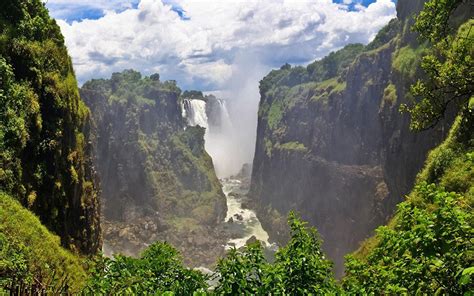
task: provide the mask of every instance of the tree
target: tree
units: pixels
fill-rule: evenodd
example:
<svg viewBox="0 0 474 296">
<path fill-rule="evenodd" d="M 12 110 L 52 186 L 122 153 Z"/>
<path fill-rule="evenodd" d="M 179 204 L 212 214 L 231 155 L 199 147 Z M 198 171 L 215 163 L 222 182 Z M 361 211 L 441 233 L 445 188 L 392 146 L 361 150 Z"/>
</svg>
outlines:
<svg viewBox="0 0 474 296">
<path fill-rule="evenodd" d="M 265 260 L 261 244 L 258 242 L 245 246 L 241 251 L 234 248 L 230 250 L 227 256 L 219 261 L 216 271 L 219 278 L 218 284 L 215 291 L 218 295 L 265 295 L 264 285 L 270 266 Z"/>
<path fill-rule="evenodd" d="M 421 65 L 427 76 L 427 80 L 418 80 L 411 88 L 411 92 L 418 100 L 410 106 L 402 105 L 401 109 L 410 113 L 411 117 L 411 129 L 416 130 L 424 130 L 434 127 L 444 116 L 449 106 L 453 105 L 463 112 L 469 109 L 469 100 L 473 96 L 474 86 L 474 44 L 474 21 L 470 20 L 461 26 L 455 35 L 450 25 L 450 19 L 454 11 L 465 1 L 459 0 L 429 0 L 423 10 L 416 19 L 413 29 L 419 33 L 421 38 L 428 41 L 432 44 L 432 52 L 424 57 Z"/>
<path fill-rule="evenodd" d="M 321 249 L 321 243 L 317 231 L 311 227 L 293 212 L 289 212 L 288 221 L 291 231 L 290 241 L 276 253 L 276 260 L 274 264 L 268 264 L 263 255 L 260 243 L 248 245 L 242 250 L 232 249 L 226 258 L 220 261 L 217 268 L 217 273 L 220 278 L 215 291 L 219 295 L 306 295 L 310 294 L 317 295 L 335 295 L 339 290 L 332 273 L 332 263 L 326 259 Z"/>
<path fill-rule="evenodd" d="M 183 265 L 177 251 L 173 247 L 167 243 L 158 242 L 153 244 L 144 251 L 140 258 L 134 258 L 121 255 L 117 255 L 112 259 L 100 256 L 91 265 L 91 277 L 84 293 L 94 295 L 112 295 L 121 294 L 144 295 L 170 292 L 174 295 L 193 295 L 193 293 L 207 288 L 206 277 L 198 271 L 187 269 Z"/>
<path fill-rule="evenodd" d="M 272 287 L 272 291 L 276 294 L 299 295 L 306 295 L 311 294 L 316 295 L 330 295 L 335 294 L 338 290 L 332 271 L 332 263 L 326 259 L 321 249 L 321 242 L 318 234 L 315 228 L 307 227 L 307 223 L 302 221 L 293 211 L 289 213 L 288 223 L 290 227 L 291 238 L 287 245 L 279 250 L 276 255 L 276 260 L 268 285 Z"/>
</svg>

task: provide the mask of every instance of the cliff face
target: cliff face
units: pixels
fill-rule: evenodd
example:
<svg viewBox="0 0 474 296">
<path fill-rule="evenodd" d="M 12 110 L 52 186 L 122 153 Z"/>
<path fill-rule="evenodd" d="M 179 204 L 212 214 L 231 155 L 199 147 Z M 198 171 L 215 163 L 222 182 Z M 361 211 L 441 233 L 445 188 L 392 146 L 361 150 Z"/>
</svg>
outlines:
<svg viewBox="0 0 474 296">
<path fill-rule="evenodd" d="M 375 227 L 384 223 L 392 214 L 401 197 L 408 193 L 426 157 L 427 152 L 443 140 L 452 120 L 452 116 L 432 130 L 415 134 L 409 130 L 409 116 L 399 112 L 399 105 L 409 101 L 409 86 L 422 75 L 419 66 L 425 46 L 417 42 L 417 37 L 409 30 L 413 16 L 422 8 L 424 1 L 415 1 L 397 1 L 398 17 L 381 30 L 373 42 L 367 46 L 351 45 L 305 68 L 286 65 L 268 75 L 261 81 L 260 88 L 261 99 L 260 103 L 256 146 L 250 195 L 257 203 L 259 217 L 273 239 L 281 242 L 285 240 L 285 230 L 282 226 L 282 218 L 291 208 L 301 212 L 302 217 L 317 227 L 323 238 L 325 251 L 336 264 L 336 273 L 342 275 L 343 255 L 356 249 L 359 243 L 371 234 Z"/>
<path fill-rule="evenodd" d="M 89 111 L 80 98 L 71 62 L 60 31 L 54 20 L 50 18 L 44 4 L 39 0 L 31 1 L 2 1 L 0 7 L 0 190 L 7 192 L 36 214 L 47 228 L 59 235 L 64 246 L 86 254 L 95 253 L 101 246 L 99 219 L 99 206 L 92 162 L 89 136 L 90 128 Z"/>
<path fill-rule="evenodd" d="M 129 70 L 113 74 L 110 80 L 93 80 L 85 83 L 81 90 L 81 94 L 91 109 L 96 127 L 95 147 L 97 154 L 97 168 L 101 180 L 105 219 L 104 226 L 105 246 L 114 250 L 135 255 L 148 244 L 158 240 L 166 240 L 172 243 L 182 251 L 192 263 L 202 263 L 203 257 L 193 251 L 196 246 L 192 238 L 198 236 L 212 244 L 214 235 L 213 229 L 226 215 L 226 201 L 215 173 L 212 161 L 204 149 L 204 129 L 200 127 L 188 127 L 185 120 L 182 116 L 180 90 L 173 81 L 160 82 L 157 74 L 142 78 L 140 73 Z"/>
</svg>

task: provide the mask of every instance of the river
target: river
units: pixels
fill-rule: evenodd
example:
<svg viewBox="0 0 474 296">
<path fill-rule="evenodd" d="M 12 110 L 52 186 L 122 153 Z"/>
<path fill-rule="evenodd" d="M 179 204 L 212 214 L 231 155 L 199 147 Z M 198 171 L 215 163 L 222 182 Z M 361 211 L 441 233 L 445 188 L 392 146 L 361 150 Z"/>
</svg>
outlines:
<svg viewBox="0 0 474 296">
<path fill-rule="evenodd" d="M 225 178 L 220 180 L 222 184 L 224 193 L 226 197 L 228 210 L 225 220 L 228 224 L 231 231 L 231 237 L 225 247 L 227 249 L 234 247 L 239 248 L 245 246 L 247 240 L 253 236 L 264 244 L 265 247 L 269 248 L 272 246 L 269 242 L 269 237 L 267 232 L 263 228 L 256 214 L 253 210 L 243 207 L 245 196 L 248 190 L 245 185 L 243 185 L 241 180 L 230 178 Z"/>
</svg>

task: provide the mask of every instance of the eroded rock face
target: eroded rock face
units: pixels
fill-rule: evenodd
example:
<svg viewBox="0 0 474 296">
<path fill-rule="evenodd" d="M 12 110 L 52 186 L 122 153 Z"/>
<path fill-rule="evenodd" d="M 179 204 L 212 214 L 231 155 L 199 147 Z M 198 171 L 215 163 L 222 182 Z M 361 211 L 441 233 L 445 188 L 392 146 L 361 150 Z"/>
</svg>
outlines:
<svg viewBox="0 0 474 296">
<path fill-rule="evenodd" d="M 429 150 L 439 144 L 446 134 L 452 121 L 452 114 L 434 129 L 419 133 L 409 131 L 409 116 L 399 112 L 400 104 L 407 103 L 409 86 L 422 75 L 419 65 L 424 48 L 417 41 L 416 35 L 408 29 L 412 21 L 411 16 L 422 8 L 424 1 L 415 1 L 399 1 L 397 6 L 399 19 L 391 21 L 372 43 L 362 49 L 355 45 L 351 45 L 336 53 L 305 68 L 284 66 L 279 70 L 273 71 L 263 79 L 260 85 L 261 98 L 259 112 L 256 149 L 254 158 L 250 196 L 256 203 L 260 220 L 273 239 L 283 244 L 288 236 L 284 221 L 289 210 L 294 209 L 300 212 L 303 218 L 318 228 L 324 242 L 324 250 L 335 263 L 337 276 L 343 274 L 343 256 L 357 248 L 360 242 L 369 236 L 377 226 L 385 223 L 405 194 L 409 192 Z"/>
<path fill-rule="evenodd" d="M 215 235 L 212 228 L 224 219 L 226 212 L 226 201 L 219 182 L 215 174 L 212 160 L 204 148 L 204 129 L 200 127 L 188 127 L 182 115 L 180 104 L 180 90 L 173 81 L 162 82 L 155 78 L 143 77 L 137 72 L 129 70 L 121 73 L 115 73 L 110 80 L 93 80 L 84 84 L 81 90 L 81 94 L 92 112 L 96 130 L 94 143 L 97 157 L 96 162 L 99 175 L 101 179 L 105 242 L 112 250 L 134 255 L 138 254 L 146 245 L 158 240 L 166 240 L 185 251 L 184 255 L 190 257 L 197 253 L 191 250 L 195 247 L 203 252 L 213 248 L 221 248 L 222 243 L 211 238 Z M 186 244 L 181 244 L 193 231 L 209 241 L 209 246 Z M 199 258 L 192 261 L 198 264 Z"/>
</svg>

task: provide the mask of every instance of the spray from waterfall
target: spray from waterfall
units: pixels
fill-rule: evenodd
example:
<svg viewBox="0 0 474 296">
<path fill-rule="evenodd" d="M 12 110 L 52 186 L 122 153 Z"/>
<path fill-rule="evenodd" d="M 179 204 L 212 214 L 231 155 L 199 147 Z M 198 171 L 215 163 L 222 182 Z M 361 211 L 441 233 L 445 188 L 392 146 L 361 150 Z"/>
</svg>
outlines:
<svg viewBox="0 0 474 296">
<path fill-rule="evenodd" d="M 202 99 L 184 99 L 182 106 L 182 115 L 188 120 L 188 125 L 193 126 L 199 125 L 206 128 L 205 139 L 205 150 L 209 153 L 213 160 L 217 176 L 221 178 L 229 176 L 237 172 L 242 164 L 233 157 L 235 156 L 228 152 L 232 150 L 232 146 L 236 144 L 235 137 L 236 132 L 227 109 L 225 100 L 219 99 L 212 95 L 208 95 Z"/>
</svg>

